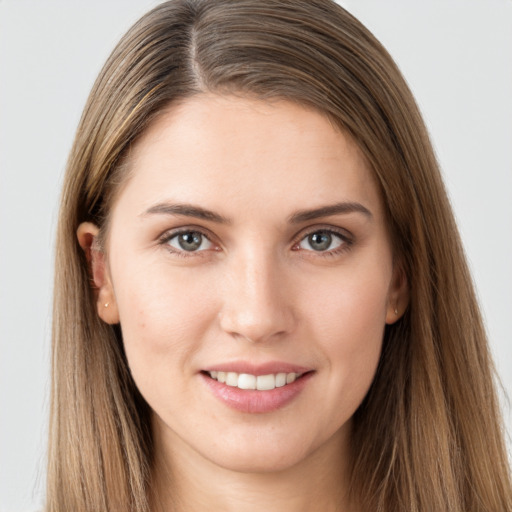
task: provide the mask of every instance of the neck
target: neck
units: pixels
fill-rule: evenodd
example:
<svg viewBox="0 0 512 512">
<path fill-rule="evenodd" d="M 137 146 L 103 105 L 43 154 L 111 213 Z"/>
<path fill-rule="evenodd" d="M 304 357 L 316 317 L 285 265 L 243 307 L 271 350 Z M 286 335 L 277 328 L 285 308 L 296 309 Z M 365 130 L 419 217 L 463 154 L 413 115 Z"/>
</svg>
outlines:
<svg viewBox="0 0 512 512">
<path fill-rule="evenodd" d="M 157 435 L 155 444 L 156 452 L 153 474 L 152 512 L 199 512 L 215 510 L 226 512 L 259 512 L 263 510 L 271 512 L 308 512 L 312 510 L 321 510 L 325 512 L 352 512 L 356 509 L 348 502 L 348 458 L 342 456 L 346 449 L 346 443 L 338 440 L 313 452 L 308 458 L 289 468 L 276 472 L 255 473 L 234 471 L 220 466 L 204 458 L 181 440 L 174 438 L 171 446 L 162 445 Z"/>
</svg>

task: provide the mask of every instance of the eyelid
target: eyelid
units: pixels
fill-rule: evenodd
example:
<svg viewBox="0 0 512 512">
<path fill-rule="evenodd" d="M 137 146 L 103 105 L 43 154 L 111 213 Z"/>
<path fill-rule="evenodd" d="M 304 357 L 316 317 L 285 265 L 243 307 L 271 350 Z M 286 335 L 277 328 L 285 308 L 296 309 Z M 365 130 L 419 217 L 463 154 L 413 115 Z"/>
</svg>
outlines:
<svg viewBox="0 0 512 512">
<path fill-rule="evenodd" d="M 216 236 L 207 229 L 201 226 L 195 225 L 186 225 L 168 229 L 158 236 L 157 240 L 160 245 L 167 245 L 170 252 L 187 257 L 190 256 L 200 256 L 204 253 L 212 250 L 216 251 L 221 250 L 221 246 L 219 242 L 215 241 Z M 313 252 L 318 256 L 326 256 L 333 255 L 351 248 L 355 240 L 353 235 L 347 230 L 337 226 L 321 224 L 320 225 L 310 226 L 300 231 L 292 240 L 292 250 L 299 250 L 294 248 L 308 236 L 316 232 L 323 231 L 332 234 L 341 238 L 344 243 L 339 247 L 332 250 L 320 251 L 310 251 L 304 250 L 304 252 Z M 191 232 L 191 231 L 198 232 L 213 244 L 213 249 L 197 251 L 189 251 L 191 252 L 177 250 L 166 243 L 170 240 L 170 239 L 182 233 Z"/>
<path fill-rule="evenodd" d="M 215 242 L 213 234 L 204 228 L 196 225 L 187 225 L 169 229 L 158 236 L 157 240 L 159 245 L 166 245 L 168 250 L 174 254 L 182 255 L 186 257 L 191 256 L 196 256 L 201 255 L 201 253 L 207 252 L 213 250 L 219 250 L 219 244 Z M 186 251 L 177 249 L 168 244 L 169 240 L 184 233 L 188 233 L 189 232 L 197 232 L 203 236 L 213 245 L 213 249 L 206 249 L 198 251 Z"/>
<path fill-rule="evenodd" d="M 331 250 L 322 251 L 304 250 L 304 252 L 310 252 L 315 253 L 316 256 L 325 256 L 332 255 L 347 249 L 351 248 L 354 242 L 354 236 L 348 231 L 346 229 L 330 225 L 315 225 L 304 229 L 295 236 L 292 243 L 292 248 L 296 251 L 295 247 L 307 237 L 317 232 L 321 231 L 335 235 L 342 239 L 344 243 L 341 246 Z"/>
<path fill-rule="evenodd" d="M 330 233 L 340 236 L 343 240 L 348 241 L 352 241 L 354 237 L 351 232 L 344 228 L 339 227 L 331 225 L 320 224 L 318 225 L 310 226 L 300 231 L 293 239 L 294 244 L 300 241 L 306 237 L 312 234 L 320 231 L 324 231 Z"/>
</svg>

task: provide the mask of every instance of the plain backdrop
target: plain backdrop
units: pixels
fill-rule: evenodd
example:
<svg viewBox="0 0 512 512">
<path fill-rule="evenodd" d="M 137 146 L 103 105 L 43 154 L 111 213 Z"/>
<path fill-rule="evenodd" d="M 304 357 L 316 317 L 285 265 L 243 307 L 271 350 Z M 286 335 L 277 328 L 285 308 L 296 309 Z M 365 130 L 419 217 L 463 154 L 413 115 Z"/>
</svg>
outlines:
<svg viewBox="0 0 512 512">
<path fill-rule="evenodd" d="M 48 401 L 53 247 L 59 189 L 68 153 L 79 117 L 92 83 L 116 41 L 137 18 L 159 2 L 155 0 L 60 0 L 0 0 L 0 512 L 19 512 L 40 509 L 43 498 Z M 414 92 L 431 133 L 457 217 L 481 301 L 499 374 L 508 393 L 512 395 L 512 0 L 349 0 L 340 2 L 369 27 L 394 56 Z M 509 433 L 511 429 L 510 407 L 505 412 Z"/>
</svg>

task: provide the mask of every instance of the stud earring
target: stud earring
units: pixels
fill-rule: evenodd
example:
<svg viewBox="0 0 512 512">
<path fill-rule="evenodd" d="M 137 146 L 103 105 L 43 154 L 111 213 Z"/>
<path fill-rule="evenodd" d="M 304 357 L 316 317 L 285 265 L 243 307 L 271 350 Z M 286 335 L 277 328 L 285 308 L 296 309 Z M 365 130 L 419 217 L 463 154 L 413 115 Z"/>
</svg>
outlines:
<svg viewBox="0 0 512 512">
<path fill-rule="evenodd" d="M 109 303 L 108 302 L 104 304 L 104 307 L 107 308 L 109 307 Z"/>
<path fill-rule="evenodd" d="M 395 306 L 394 312 L 397 317 L 398 315 L 398 310 Z"/>
</svg>

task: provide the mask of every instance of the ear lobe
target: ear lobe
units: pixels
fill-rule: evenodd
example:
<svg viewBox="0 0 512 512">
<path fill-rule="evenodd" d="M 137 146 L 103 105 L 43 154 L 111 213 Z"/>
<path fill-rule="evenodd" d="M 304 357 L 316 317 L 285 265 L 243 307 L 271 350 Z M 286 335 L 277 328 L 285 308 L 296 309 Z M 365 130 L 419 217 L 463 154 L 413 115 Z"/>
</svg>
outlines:
<svg viewBox="0 0 512 512">
<path fill-rule="evenodd" d="M 409 303 L 409 288 L 407 278 L 402 266 L 397 264 L 393 271 L 393 276 L 389 292 L 386 316 L 386 324 L 390 325 L 399 320 L 403 315 Z"/>
<path fill-rule="evenodd" d="M 94 224 L 89 222 L 85 222 L 80 224 L 77 231 L 77 238 L 79 243 L 85 254 L 88 266 L 88 272 L 91 279 L 91 283 L 96 299 L 96 303 L 98 315 L 102 320 L 109 324 L 115 324 L 119 323 L 119 315 L 111 280 L 106 257 L 98 242 L 99 228 Z"/>
</svg>

